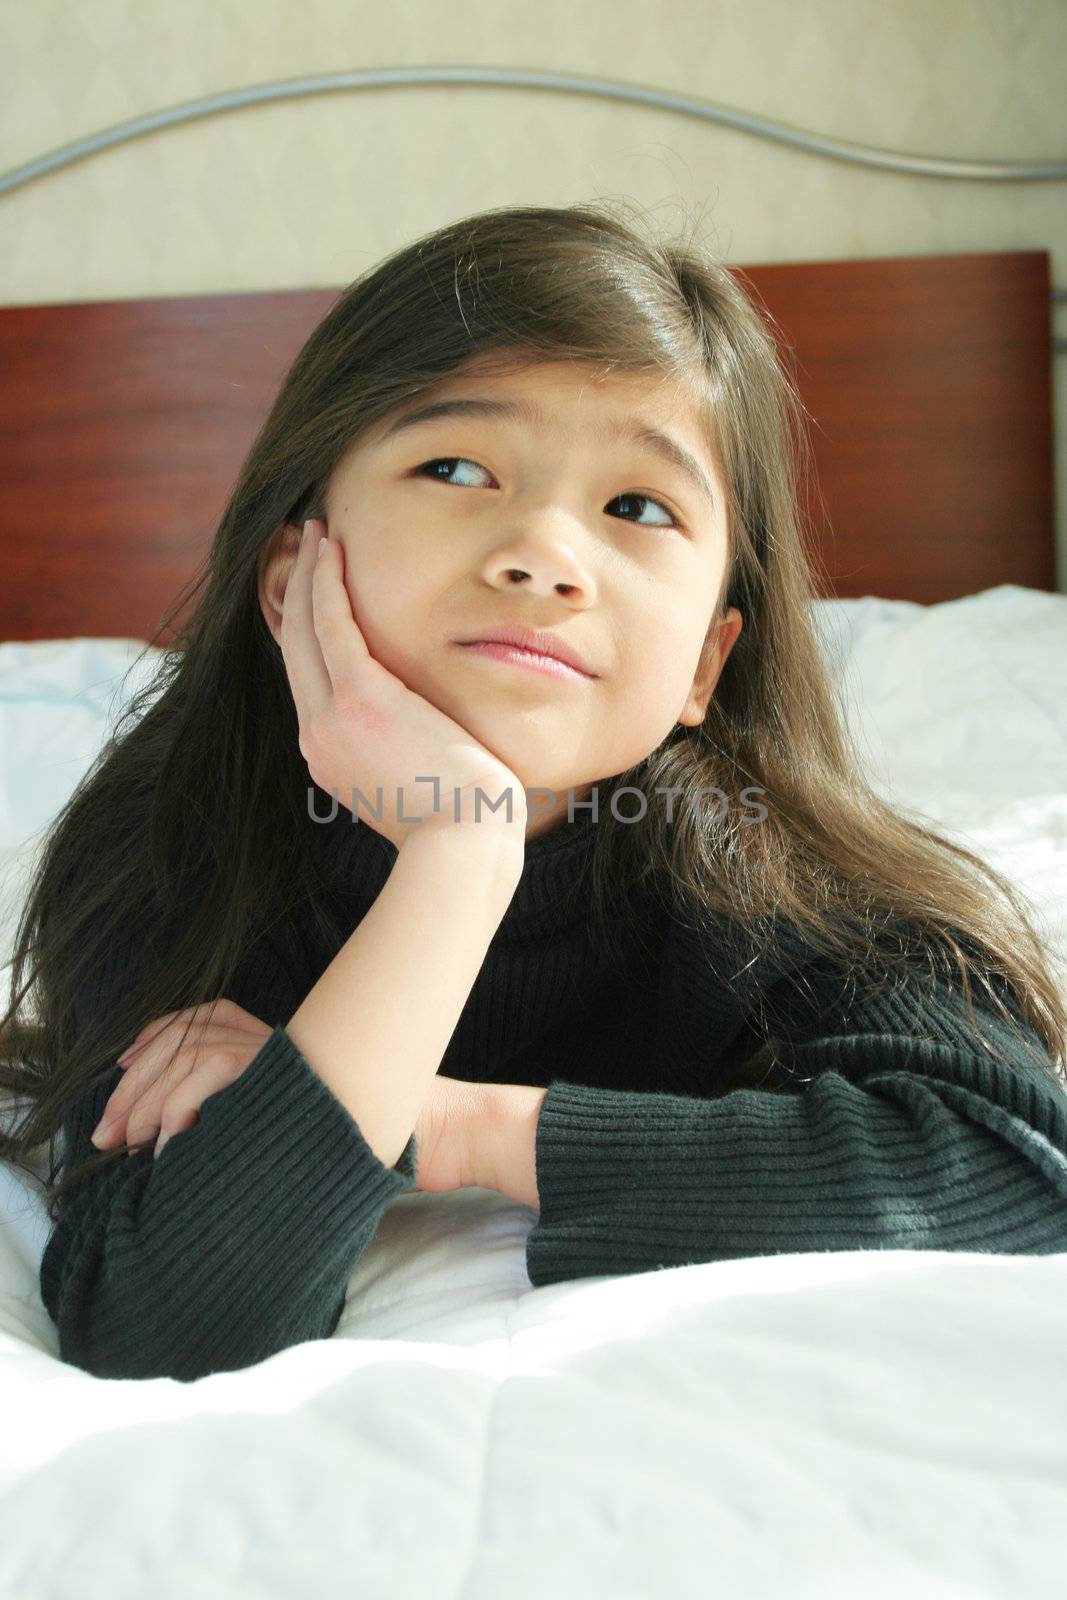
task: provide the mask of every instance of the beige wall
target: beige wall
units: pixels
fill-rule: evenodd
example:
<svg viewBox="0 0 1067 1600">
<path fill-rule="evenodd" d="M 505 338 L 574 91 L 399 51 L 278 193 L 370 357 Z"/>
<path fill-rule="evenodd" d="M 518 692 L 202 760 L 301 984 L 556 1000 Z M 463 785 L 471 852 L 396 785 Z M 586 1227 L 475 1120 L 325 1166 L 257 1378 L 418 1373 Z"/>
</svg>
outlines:
<svg viewBox="0 0 1067 1600">
<path fill-rule="evenodd" d="M 732 263 L 1038 248 L 1051 250 L 1054 285 L 1067 286 L 1066 182 L 979 182 L 902 176 L 814 155 L 670 112 L 586 97 L 510 88 L 440 86 L 357 90 L 296 98 L 201 119 L 106 150 L 0 197 L 0 302 L 8 304 L 341 285 L 415 234 L 487 206 L 629 197 L 671 232 L 697 222 L 705 242 Z M 1067 0 L 610 0 L 398 0 L 373 6 L 336 0 L 37 0 L 0 11 L 5 93 L 0 100 L 0 165 L 5 171 L 72 140 L 141 114 L 235 88 L 305 75 L 384 66 L 477 65 L 585 73 L 699 96 L 832 137 L 913 153 L 1013 160 L 1067 158 Z M 1054 359 L 1058 482 L 1058 589 L 1067 593 L 1067 354 Z M 1054 331 L 1067 335 L 1067 306 L 1059 307 Z"/>
</svg>

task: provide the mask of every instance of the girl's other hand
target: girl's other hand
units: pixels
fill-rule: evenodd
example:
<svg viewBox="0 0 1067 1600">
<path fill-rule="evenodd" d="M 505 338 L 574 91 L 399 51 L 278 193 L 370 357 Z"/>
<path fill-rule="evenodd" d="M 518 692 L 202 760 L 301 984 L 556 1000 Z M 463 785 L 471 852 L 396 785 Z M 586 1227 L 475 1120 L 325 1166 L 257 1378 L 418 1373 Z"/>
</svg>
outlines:
<svg viewBox="0 0 1067 1600">
<path fill-rule="evenodd" d="M 226 998 L 162 1016 L 144 1027 L 118 1061 L 126 1075 L 110 1096 L 91 1141 L 99 1150 L 126 1143 L 131 1153 L 159 1135 L 154 1155 L 158 1155 L 170 1136 L 195 1126 L 203 1101 L 240 1077 L 274 1029 Z M 180 1040 L 190 1015 L 195 1018 L 183 1044 Z"/>
<path fill-rule="evenodd" d="M 414 835 L 431 826 L 498 823 L 512 827 L 524 848 L 527 807 L 523 786 L 509 768 L 465 730 L 372 657 L 356 619 L 344 578 L 344 552 L 339 540 L 325 538 L 324 524 L 310 518 L 287 582 L 279 638 L 298 716 L 300 749 L 315 783 L 352 811 L 353 790 L 361 791 L 359 818 L 400 848 Z M 502 797 L 506 797 L 496 813 L 487 807 Z M 381 818 L 373 817 L 381 789 Z M 508 818 L 507 790 L 511 791 L 511 822 Z M 476 789 L 484 794 L 475 812 Z"/>
</svg>

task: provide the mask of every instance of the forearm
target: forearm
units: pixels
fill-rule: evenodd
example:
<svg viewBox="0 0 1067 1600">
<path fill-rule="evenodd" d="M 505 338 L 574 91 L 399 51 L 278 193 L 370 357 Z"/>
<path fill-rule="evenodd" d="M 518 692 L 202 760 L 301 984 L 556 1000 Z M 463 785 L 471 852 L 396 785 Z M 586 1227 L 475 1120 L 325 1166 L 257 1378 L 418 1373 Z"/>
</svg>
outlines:
<svg viewBox="0 0 1067 1600">
<path fill-rule="evenodd" d="M 496 930 L 512 898 L 523 868 L 524 829 L 485 823 L 439 827 L 423 823 L 402 847 L 379 897 L 287 1023 L 286 1033 L 357 1123 L 365 1140 L 385 1166 L 393 1167 L 407 1143 Z"/>
</svg>

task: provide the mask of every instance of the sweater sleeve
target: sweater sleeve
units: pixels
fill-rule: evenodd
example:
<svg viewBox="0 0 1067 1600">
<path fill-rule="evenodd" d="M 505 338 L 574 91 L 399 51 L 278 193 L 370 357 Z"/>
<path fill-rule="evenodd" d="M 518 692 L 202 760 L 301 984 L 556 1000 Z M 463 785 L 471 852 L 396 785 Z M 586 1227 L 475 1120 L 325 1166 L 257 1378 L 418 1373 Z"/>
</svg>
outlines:
<svg viewBox="0 0 1067 1600">
<path fill-rule="evenodd" d="M 536 1168 L 541 1212 L 527 1240 L 527 1271 L 534 1286 L 587 1276 L 614 1275 L 740 1257 L 802 1252 L 902 1249 L 1037 1254 L 1067 1252 L 1067 1093 L 1041 1068 L 1002 1063 L 974 1048 L 895 1033 L 846 1032 L 816 1036 L 793 1048 L 791 1060 L 810 1080 L 802 1091 L 733 1090 L 717 1098 L 594 1089 L 564 1081 L 550 1082 L 536 1129 Z"/>
<path fill-rule="evenodd" d="M 150 1147 L 98 1172 L 73 1189 L 44 1251 L 40 1276 L 43 1303 L 59 1330 L 60 1358 L 98 1377 L 192 1379 L 253 1364 L 298 1342 L 330 1337 L 341 1317 L 348 1280 L 391 1200 L 415 1185 L 417 1148 L 413 1135 L 394 1168 L 386 1168 L 364 1140 L 359 1126 L 278 1024 L 240 1077 L 203 1101 L 195 1127 L 173 1136 L 157 1160 Z M 70 1105 L 64 1115 L 65 1168 L 91 1153 L 90 1135 L 122 1073 L 117 1067 L 114 1076 Z M 250 991 L 228 996 L 266 1022 L 273 1012 Z M 273 1015 L 290 1015 L 285 978 L 279 973 Z"/>
</svg>

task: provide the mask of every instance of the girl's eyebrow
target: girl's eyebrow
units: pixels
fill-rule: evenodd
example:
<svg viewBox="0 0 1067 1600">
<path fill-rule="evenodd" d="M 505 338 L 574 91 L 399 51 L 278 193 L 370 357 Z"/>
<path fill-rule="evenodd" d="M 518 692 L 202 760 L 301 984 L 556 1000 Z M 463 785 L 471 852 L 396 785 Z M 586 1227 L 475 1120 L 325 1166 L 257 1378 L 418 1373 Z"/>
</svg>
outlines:
<svg viewBox="0 0 1067 1600">
<path fill-rule="evenodd" d="M 544 432 L 561 431 L 550 413 L 540 406 L 526 400 L 471 398 L 451 398 L 428 403 L 416 408 L 394 420 L 382 436 L 383 443 L 403 431 L 445 417 L 477 417 L 485 420 L 521 423 Z M 630 419 L 615 417 L 596 424 L 589 431 L 595 443 L 609 443 L 623 441 L 637 444 L 651 451 L 681 472 L 714 510 L 716 502 L 710 481 L 694 456 L 673 438 L 649 424 L 636 424 Z"/>
</svg>

